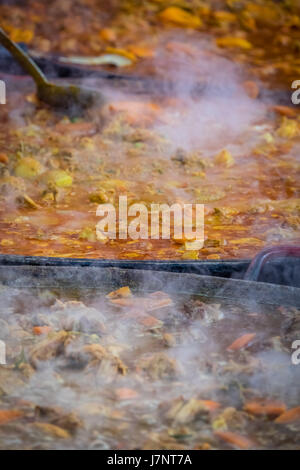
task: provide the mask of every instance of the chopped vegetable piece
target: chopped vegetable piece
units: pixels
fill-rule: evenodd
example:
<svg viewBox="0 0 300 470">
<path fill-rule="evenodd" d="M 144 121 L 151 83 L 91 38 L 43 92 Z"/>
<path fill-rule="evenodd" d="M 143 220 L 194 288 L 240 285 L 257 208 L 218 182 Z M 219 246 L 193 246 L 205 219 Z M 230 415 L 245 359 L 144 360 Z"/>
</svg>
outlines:
<svg viewBox="0 0 300 470">
<path fill-rule="evenodd" d="M 9 239 L 2 239 L 0 243 L 3 246 L 10 246 L 14 245 L 14 241 Z"/>
<path fill-rule="evenodd" d="M 23 412 L 18 410 L 0 410 L 0 425 L 3 425 L 10 422 L 15 420 L 23 416 Z"/>
<path fill-rule="evenodd" d="M 247 40 L 242 38 L 236 37 L 221 37 L 216 40 L 216 42 L 219 47 L 228 48 L 239 48 L 243 49 L 248 50 L 252 48 L 252 44 Z"/>
<path fill-rule="evenodd" d="M 35 209 L 39 209 L 41 207 L 33 201 L 34 200 L 27 195 L 25 193 L 23 196 L 24 203 L 25 203 L 30 207 Z"/>
<path fill-rule="evenodd" d="M 277 105 L 272 107 L 273 111 L 283 116 L 285 116 L 289 118 L 293 118 L 297 117 L 297 113 L 296 110 L 290 107 L 281 105 Z"/>
<path fill-rule="evenodd" d="M 47 337 L 38 343 L 31 349 L 30 354 L 30 361 L 33 366 L 37 368 L 39 361 L 46 361 L 56 357 L 57 354 L 64 348 L 66 340 L 69 338 L 69 333 L 63 330 L 58 332 L 49 334 Z"/>
<path fill-rule="evenodd" d="M 171 334 L 169 333 L 165 333 L 163 336 L 163 340 L 166 345 L 166 346 L 170 347 L 174 347 L 176 345 L 176 341 L 175 337 Z"/>
<path fill-rule="evenodd" d="M 184 247 L 187 251 L 182 255 L 182 259 L 186 260 L 190 259 L 195 260 L 199 259 L 199 252 L 190 248 L 194 248 L 194 245 L 189 244 L 192 242 L 185 242 Z M 197 242 L 196 248 L 197 247 L 199 250 L 201 247 L 201 242 Z"/>
<path fill-rule="evenodd" d="M 122 307 L 130 307 L 137 308 L 142 310 L 143 308 L 147 312 L 153 311 L 159 309 L 169 306 L 173 304 L 172 299 L 166 294 L 162 292 L 158 292 L 151 294 L 147 297 L 141 298 L 111 298 L 110 301 L 113 304 Z"/>
<path fill-rule="evenodd" d="M 119 388 L 115 390 L 115 392 L 116 398 L 119 400 L 128 400 L 136 398 L 138 395 L 138 394 L 135 390 L 128 388 Z"/>
<path fill-rule="evenodd" d="M 14 41 L 28 44 L 31 43 L 34 37 L 34 31 L 30 29 L 17 28 L 12 26 L 10 26 L 6 28 L 8 31 L 10 38 Z"/>
<path fill-rule="evenodd" d="M 109 199 L 107 195 L 104 191 L 98 191 L 91 194 L 90 194 L 89 198 L 90 202 L 93 202 L 99 204 L 103 204 L 108 202 L 109 200 Z"/>
<path fill-rule="evenodd" d="M 220 408 L 221 404 L 218 402 L 217 402 L 210 400 L 199 400 L 199 404 L 200 403 L 208 410 L 212 412 Z"/>
<path fill-rule="evenodd" d="M 155 317 L 149 315 L 139 319 L 139 323 L 150 329 L 158 328 L 162 326 L 162 322 L 158 319 Z"/>
<path fill-rule="evenodd" d="M 237 16 L 233 13 L 226 11 L 216 11 L 215 13 L 214 11 L 214 16 L 217 21 L 221 23 L 232 23 L 236 21 L 237 21 Z"/>
<path fill-rule="evenodd" d="M 202 26 L 201 18 L 192 14 L 187 11 L 175 6 L 171 6 L 162 11 L 159 15 L 160 19 L 165 22 L 169 22 L 179 26 L 194 28 L 198 28 Z"/>
<path fill-rule="evenodd" d="M 79 234 L 79 238 L 83 240 L 87 240 L 90 242 L 95 242 L 97 239 L 96 233 L 94 229 L 89 227 L 85 227 Z"/>
<path fill-rule="evenodd" d="M 105 41 L 110 42 L 115 42 L 117 38 L 116 33 L 112 28 L 104 28 L 99 32 L 99 36 Z"/>
<path fill-rule="evenodd" d="M 15 168 L 15 172 L 16 176 L 27 179 L 33 179 L 37 177 L 37 176 L 43 172 L 40 162 L 30 157 L 23 157 L 17 164 Z"/>
<path fill-rule="evenodd" d="M 32 425 L 40 431 L 44 433 L 52 436 L 56 438 L 69 439 L 71 436 L 69 432 L 64 429 L 60 427 L 50 423 L 38 422 L 34 422 Z"/>
<path fill-rule="evenodd" d="M 231 153 L 225 149 L 224 148 L 215 158 L 215 163 L 218 164 L 223 165 L 227 168 L 228 168 L 234 165 L 235 161 Z"/>
<path fill-rule="evenodd" d="M 249 413 L 255 415 L 259 416 L 262 415 L 272 416 L 276 416 L 280 415 L 286 411 L 286 407 L 284 403 L 275 401 L 250 401 L 252 402 L 247 402 L 244 406 L 244 410 Z"/>
<path fill-rule="evenodd" d="M 33 333 L 36 335 L 41 335 L 48 334 L 51 330 L 52 332 L 52 328 L 48 326 L 37 326 L 33 327 Z"/>
<path fill-rule="evenodd" d="M 284 412 L 278 417 L 275 420 L 276 423 L 285 424 L 287 424 L 295 422 L 300 420 L 300 406 L 293 408 L 288 410 Z"/>
<path fill-rule="evenodd" d="M 54 184 L 56 187 L 61 188 L 66 188 L 72 186 L 73 180 L 72 176 L 70 174 L 63 170 L 52 170 L 42 175 L 43 176 L 43 180 L 47 182 L 49 184 Z"/>
<path fill-rule="evenodd" d="M 254 442 L 250 440 L 250 439 L 239 434 L 234 433 L 229 431 L 215 431 L 215 435 L 222 440 L 228 443 L 237 448 L 246 450 L 256 446 L 255 445 Z"/>
<path fill-rule="evenodd" d="M 121 101 L 119 102 L 115 102 L 110 105 L 109 109 L 114 112 L 120 112 L 124 113 L 127 122 L 132 125 L 138 124 L 141 125 L 148 125 L 153 123 L 155 119 L 159 117 L 160 106 L 155 103 L 147 103 L 136 101 Z"/>
<path fill-rule="evenodd" d="M 88 65 L 92 66 L 101 65 L 113 65 L 117 67 L 123 67 L 130 66 L 133 61 L 123 55 L 112 53 L 108 53 L 97 57 L 81 57 L 77 56 L 71 57 L 60 57 L 59 59 L 61 62 L 78 64 L 81 65 Z"/>
<path fill-rule="evenodd" d="M 131 297 L 132 295 L 132 293 L 129 287 L 128 286 L 124 286 L 115 291 L 111 292 L 107 295 L 107 298 L 111 299 L 124 298 Z"/>
<path fill-rule="evenodd" d="M 280 126 L 277 131 L 277 134 L 282 138 L 291 139 L 299 135 L 300 135 L 300 130 L 299 125 L 297 121 L 292 119 L 289 119 L 285 116 L 284 116 Z"/>
<path fill-rule="evenodd" d="M 200 415 L 203 413 L 205 414 L 209 411 L 213 411 L 211 407 L 215 409 L 215 404 L 212 404 L 207 401 L 199 400 L 195 398 L 191 398 L 189 401 L 185 401 L 181 398 L 174 402 L 171 408 L 167 414 L 168 419 L 173 419 L 176 423 L 185 424 L 189 423 L 193 421 Z"/>
<path fill-rule="evenodd" d="M 251 333 L 243 335 L 237 339 L 229 346 L 228 345 L 227 351 L 235 351 L 243 348 L 249 345 L 252 341 L 256 335 L 256 333 Z"/>
<path fill-rule="evenodd" d="M 7 165 L 9 162 L 8 156 L 4 153 L 0 153 L 0 163 L 5 164 L 3 165 Z"/>
</svg>

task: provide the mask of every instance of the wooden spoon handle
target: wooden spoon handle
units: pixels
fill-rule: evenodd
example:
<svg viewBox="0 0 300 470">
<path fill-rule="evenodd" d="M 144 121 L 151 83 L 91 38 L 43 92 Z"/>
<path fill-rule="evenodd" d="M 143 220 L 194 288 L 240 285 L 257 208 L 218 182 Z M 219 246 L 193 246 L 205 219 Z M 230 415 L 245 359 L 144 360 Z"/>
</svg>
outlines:
<svg viewBox="0 0 300 470">
<path fill-rule="evenodd" d="M 25 70 L 34 80 L 38 86 L 44 85 L 49 83 L 45 76 L 39 68 L 28 55 L 28 54 L 23 51 L 18 45 L 9 38 L 2 28 L 0 28 L 0 43 L 9 51 Z"/>
</svg>

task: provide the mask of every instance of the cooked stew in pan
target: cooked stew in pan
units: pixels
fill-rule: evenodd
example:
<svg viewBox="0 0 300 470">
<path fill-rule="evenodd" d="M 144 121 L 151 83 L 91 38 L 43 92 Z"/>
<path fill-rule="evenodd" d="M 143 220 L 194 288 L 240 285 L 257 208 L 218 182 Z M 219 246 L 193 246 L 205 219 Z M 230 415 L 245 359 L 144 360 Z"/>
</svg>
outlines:
<svg viewBox="0 0 300 470">
<path fill-rule="evenodd" d="M 75 1 L 72 17 L 65 15 L 69 2 L 56 2 L 50 7 L 28 1 L 30 15 L 21 7 L 0 5 L 3 27 L 14 40 L 24 42 L 34 54 L 54 54 L 61 63 L 98 68 L 140 77 L 141 81 L 130 80 L 109 84 L 109 80 L 85 79 L 80 83 L 101 89 L 107 98 L 107 104 L 101 109 L 97 107 L 84 115 L 69 117 L 52 111 L 37 101 L 33 84 L 29 78 L 2 77 L 7 81 L 7 104 L 0 107 L 0 253 L 47 256 L 136 259 L 214 259 L 251 257 L 266 245 L 299 242 L 299 169 L 300 125 L 298 107 L 291 103 L 293 81 L 299 79 L 299 14 L 297 2 L 180 2 L 181 7 L 169 7 L 166 2 L 119 2 L 119 10 L 112 5 L 102 17 L 99 12 L 104 5 Z M 202 250 L 187 249 L 186 240 L 141 240 L 99 238 L 96 231 L 98 204 L 107 203 L 118 204 L 119 195 L 126 195 L 130 204 L 138 202 L 150 207 L 152 203 L 205 204 L 205 241 Z M 139 86 L 147 77 L 148 85 Z"/>
<path fill-rule="evenodd" d="M 291 345 L 300 335 L 299 309 L 255 304 L 255 308 L 240 303 L 183 295 L 169 295 L 163 292 L 134 292 L 127 286 L 106 294 L 92 289 L 79 290 L 17 289 L 2 286 L 1 291 L 0 325 L 2 340 L 6 342 L 6 366 L 0 368 L 0 449 L 69 449 L 231 449 L 299 449 L 300 415 L 299 387 L 300 369 L 291 362 Z"/>
</svg>

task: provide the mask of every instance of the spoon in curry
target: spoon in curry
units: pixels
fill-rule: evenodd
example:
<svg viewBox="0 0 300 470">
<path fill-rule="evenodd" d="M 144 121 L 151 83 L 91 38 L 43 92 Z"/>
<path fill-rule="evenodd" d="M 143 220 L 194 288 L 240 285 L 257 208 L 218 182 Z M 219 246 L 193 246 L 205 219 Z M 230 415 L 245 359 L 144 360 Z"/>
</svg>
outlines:
<svg viewBox="0 0 300 470">
<path fill-rule="evenodd" d="M 28 74 L 34 79 L 37 89 L 37 95 L 40 100 L 52 107 L 57 109 L 62 110 L 71 116 L 77 116 L 83 113 L 83 111 L 96 104 L 101 105 L 105 102 L 103 95 L 96 90 L 77 86 L 70 84 L 59 85 L 49 82 L 44 74 L 26 52 L 25 52 L 13 41 L 7 35 L 1 27 L 0 29 L 0 42 L 14 57 Z"/>
</svg>

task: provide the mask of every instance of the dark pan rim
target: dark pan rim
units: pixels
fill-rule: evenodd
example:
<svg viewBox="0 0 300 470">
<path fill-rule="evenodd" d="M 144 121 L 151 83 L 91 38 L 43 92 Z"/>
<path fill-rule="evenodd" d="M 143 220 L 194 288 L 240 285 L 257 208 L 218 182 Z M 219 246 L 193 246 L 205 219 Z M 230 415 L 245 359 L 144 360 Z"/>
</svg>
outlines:
<svg viewBox="0 0 300 470">
<path fill-rule="evenodd" d="M 125 269 L 113 267 L 87 266 L 83 269 L 79 266 L 34 266 L 30 265 L 16 266 L 10 266 L 0 265 L 0 284 L 14 289 L 39 288 L 52 288 L 93 289 L 104 292 L 114 290 L 122 286 L 127 285 L 138 290 L 149 291 L 153 292 L 158 290 L 162 290 L 171 294 L 194 295 L 213 298 L 233 300 L 250 305 L 262 304 L 281 305 L 288 305 L 300 308 L 300 288 L 281 286 L 275 284 L 237 279 L 227 279 L 223 277 L 202 275 L 191 273 L 180 273 L 146 270 Z"/>
</svg>

